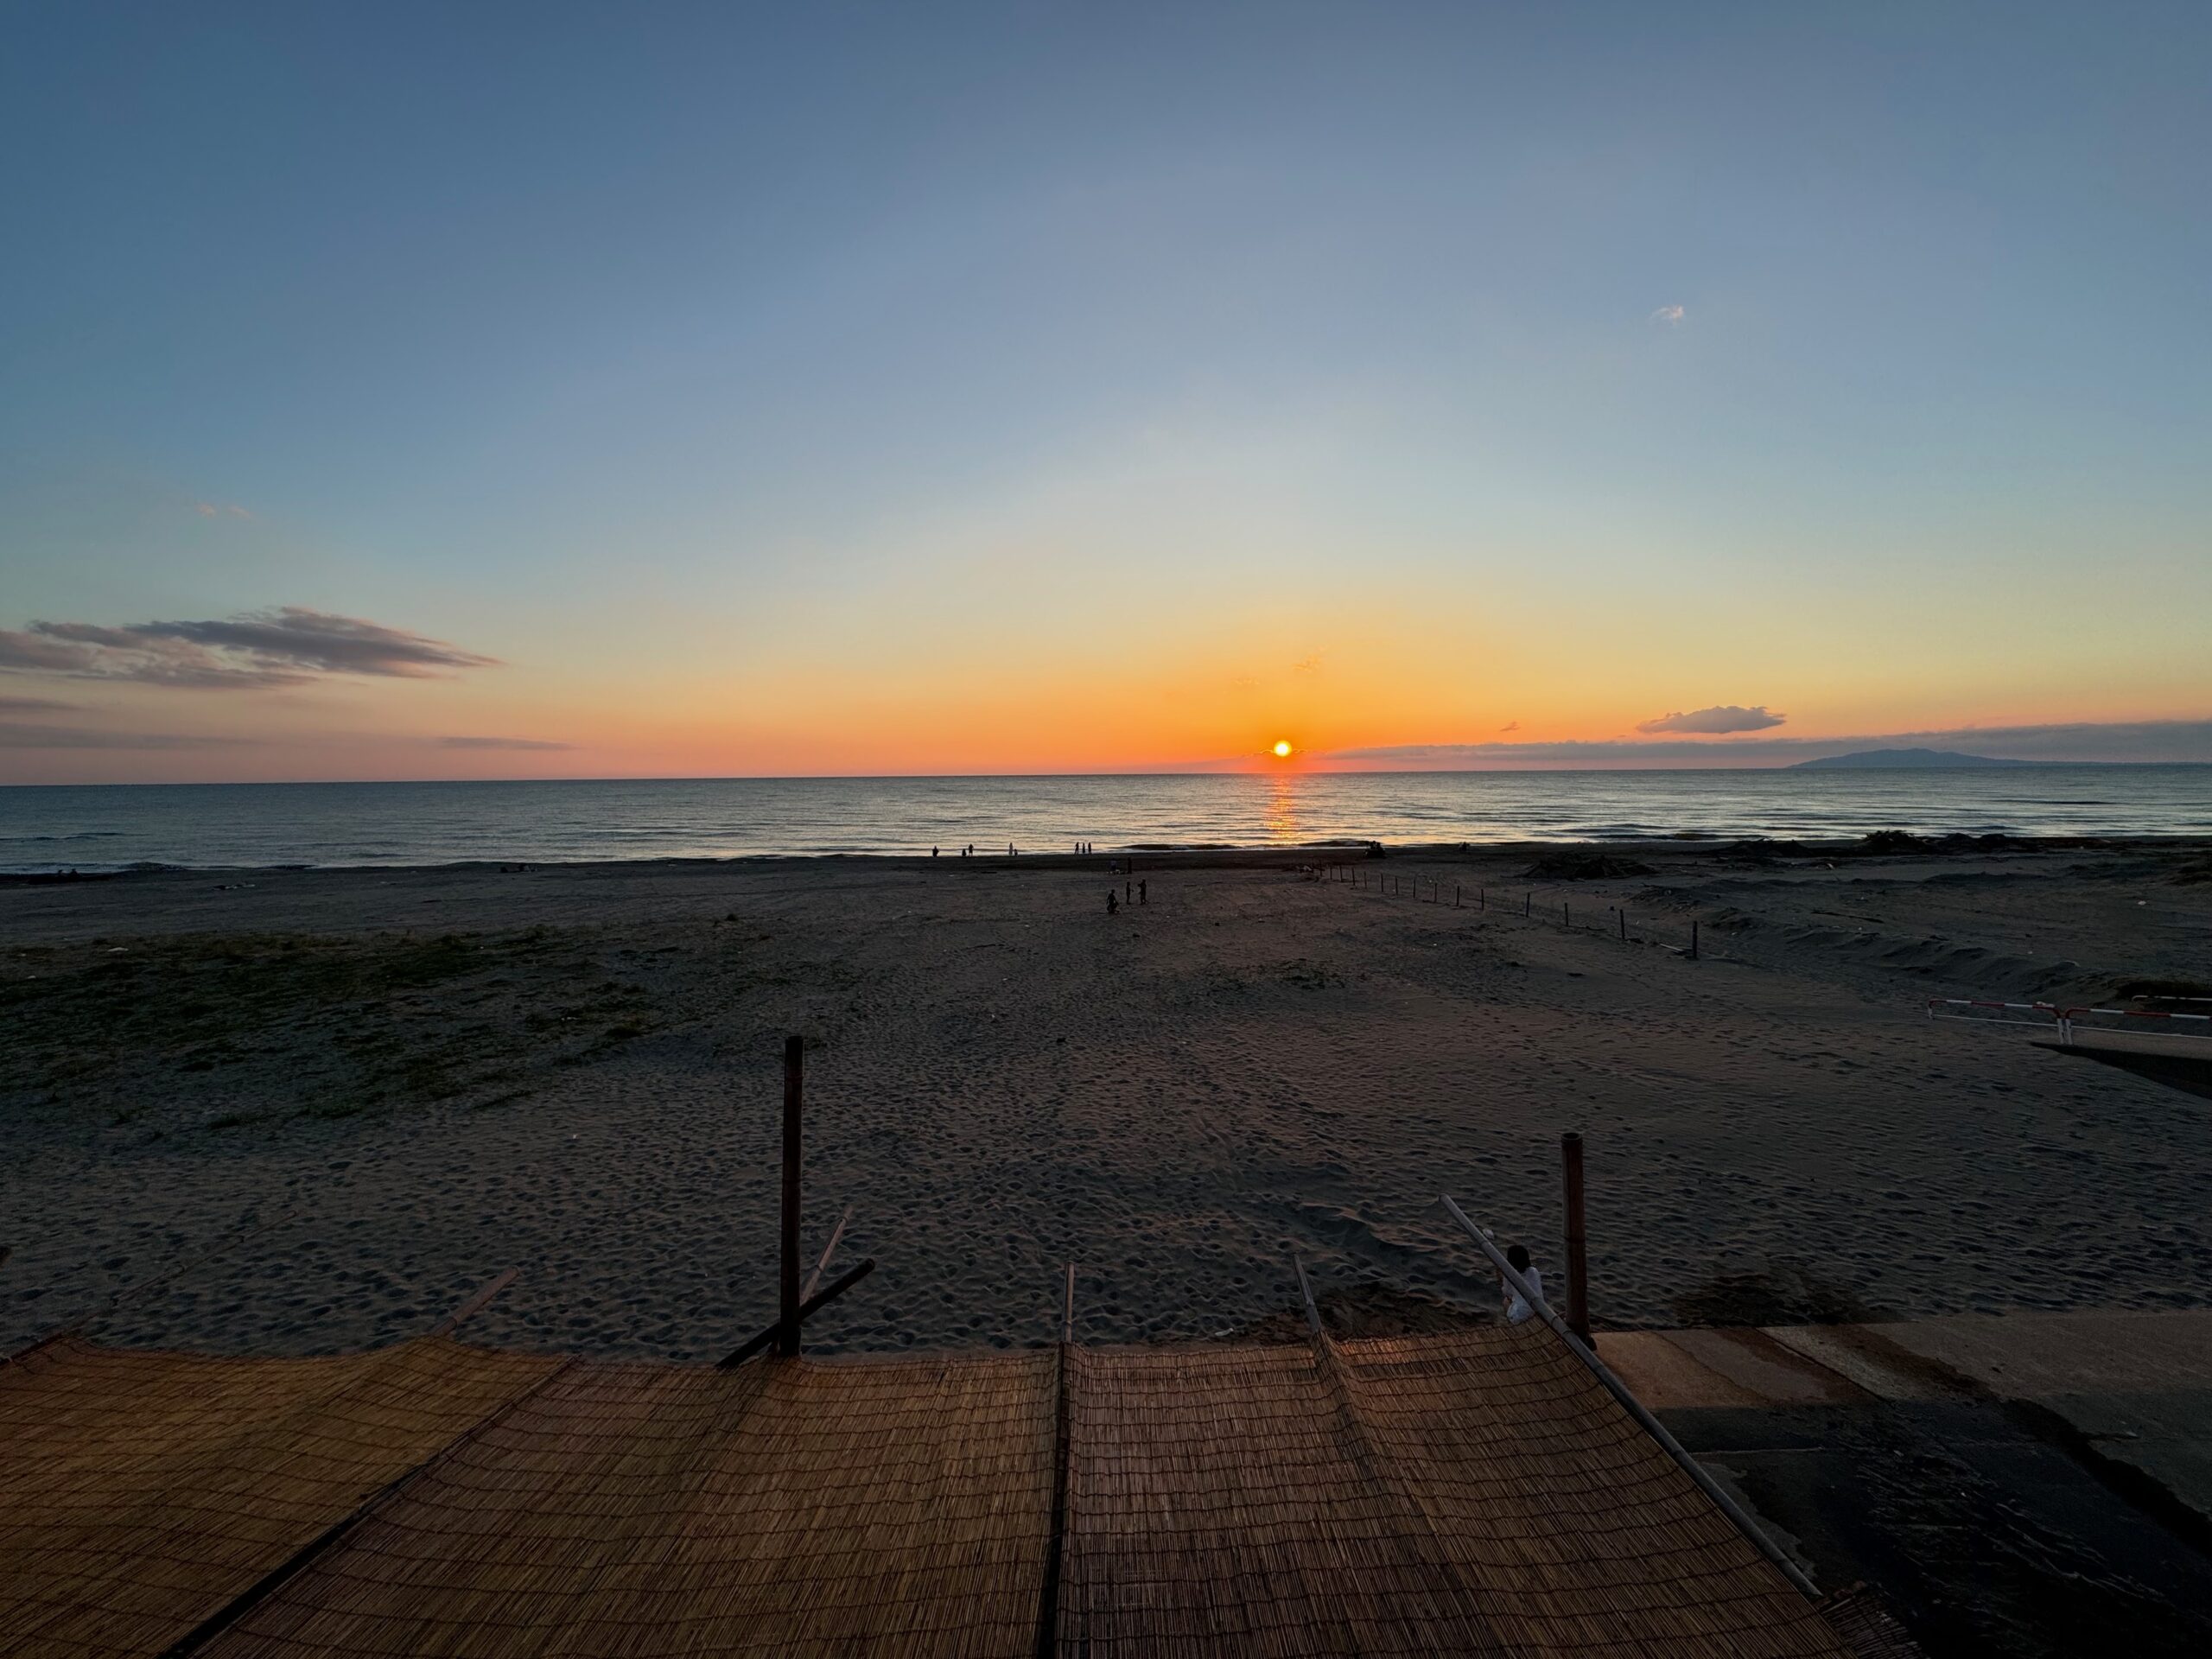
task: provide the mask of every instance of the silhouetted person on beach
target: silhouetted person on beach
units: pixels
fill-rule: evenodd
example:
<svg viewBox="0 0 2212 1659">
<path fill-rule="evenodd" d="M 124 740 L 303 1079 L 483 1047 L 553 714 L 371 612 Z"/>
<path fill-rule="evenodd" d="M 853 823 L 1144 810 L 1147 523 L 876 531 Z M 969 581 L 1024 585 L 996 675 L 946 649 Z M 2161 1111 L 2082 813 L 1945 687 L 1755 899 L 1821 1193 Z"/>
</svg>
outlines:
<svg viewBox="0 0 2212 1659">
<path fill-rule="evenodd" d="M 1147 884 L 1145 880 L 1140 880 L 1137 884 L 1138 901 L 1141 904 L 1148 903 L 1148 899 L 1147 895 Z"/>
<path fill-rule="evenodd" d="M 1109 888 L 1106 895 L 1106 908 L 1109 916 L 1116 913 L 1119 906 L 1117 898 Z"/>
<path fill-rule="evenodd" d="M 1516 1243 L 1509 1247 L 1506 1253 L 1507 1261 L 1539 1299 L 1544 1295 L 1541 1271 L 1533 1267 L 1531 1255 L 1525 1246 Z M 1535 1310 L 1520 1292 L 1507 1286 L 1502 1273 L 1499 1276 L 1501 1291 L 1505 1301 L 1505 1317 L 1509 1324 L 1522 1324 L 1534 1316 Z"/>
</svg>

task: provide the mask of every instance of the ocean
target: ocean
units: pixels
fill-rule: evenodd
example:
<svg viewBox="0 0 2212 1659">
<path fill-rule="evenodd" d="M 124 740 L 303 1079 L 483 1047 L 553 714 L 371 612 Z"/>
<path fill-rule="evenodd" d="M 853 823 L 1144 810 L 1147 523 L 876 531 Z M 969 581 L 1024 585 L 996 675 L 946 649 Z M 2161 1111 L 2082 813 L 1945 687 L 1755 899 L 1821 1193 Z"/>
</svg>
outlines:
<svg viewBox="0 0 2212 1659">
<path fill-rule="evenodd" d="M 681 857 L 927 853 L 932 846 L 1065 853 L 1080 838 L 1106 849 L 1174 846 L 1285 846 L 1344 838 L 1409 842 L 1704 836 L 1840 837 L 1879 830 L 2025 835 L 2212 835 L 2212 766 L 2054 766 L 2012 770 L 1554 772 L 40 786 L 0 787 L 0 871 L 111 870 L 144 862 L 194 868 L 419 865 L 480 860 L 539 862 Z"/>
</svg>

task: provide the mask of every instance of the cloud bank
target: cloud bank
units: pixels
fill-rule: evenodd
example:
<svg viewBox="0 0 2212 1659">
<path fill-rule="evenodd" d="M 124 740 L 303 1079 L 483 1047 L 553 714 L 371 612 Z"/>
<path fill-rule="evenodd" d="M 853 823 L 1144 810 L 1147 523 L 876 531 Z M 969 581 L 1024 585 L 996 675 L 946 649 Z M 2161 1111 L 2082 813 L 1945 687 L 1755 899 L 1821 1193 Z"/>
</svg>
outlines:
<svg viewBox="0 0 2212 1659">
<path fill-rule="evenodd" d="M 1995 758 L 2052 762 L 2212 763 L 2212 719 L 2126 722 L 2077 722 L 2006 727 L 1974 727 L 1821 739 L 1737 737 L 1718 741 L 1687 738 L 1393 746 L 1337 751 L 1317 758 L 1330 761 L 1392 765 L 1413 770 L 1513 766 L 1787 766 L 1803 760 L 1878 748 L 1933 747 Z"/>
<path fill-rule="evenodd" d="M 1764 706 L 1745 707 L 1725 704 L 1687 713 L 1677 711 L 1637 723 L 1636 731 L 1649 734 L 1663 733 L 1720 734 L 1766 729 L 1785 723 L 1786 715 L 1770 713 Z"/>
<path fill-rule="evenodd" d="M 114 731 L 45 726 L 17 722 L 0 722 L 0 750 L 184 750 L 251 746 L 257 740 L 239 737 Z"/>
<path fill-rule="evenodd" d="M 454 750 L 551 752 L 572 750 L 575 746 L 565 741 L 491 736 L 444 736 L 435 740 L 439 747 Z"/>
<path fill-rule="evenodd" d="M 423 679 L 497 664 L 495 660 L 424 636 L 370 621 L 293 606 L 217 620 L 148 622 L 116 627 L 85 623 L 34 621 L 23 631 L 0 629 L 0 671 L 211 690 L 247 690 L 293 685 L 332 674 Z"/>
</svg>

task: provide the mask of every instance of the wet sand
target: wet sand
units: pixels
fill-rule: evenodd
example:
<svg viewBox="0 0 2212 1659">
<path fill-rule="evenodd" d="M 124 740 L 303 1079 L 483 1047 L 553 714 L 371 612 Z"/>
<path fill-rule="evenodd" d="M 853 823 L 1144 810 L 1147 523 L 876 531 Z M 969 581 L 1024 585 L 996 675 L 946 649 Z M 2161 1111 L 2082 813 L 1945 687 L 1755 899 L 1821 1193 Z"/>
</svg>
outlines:
<svg viewBox="0 0 2212 1659">
<path fill-rule="evenodd" d="M 280 1352 L 341 1349 L 418 1332 L 502 1267 L 522 1275 L 469 1329 L 485 1341 L 692 1358 L 722 1352 L 772 1314 L 778 1054 L 786 1030 L 808 1039 L 810 1249 L 852 1205 L 842 1260 L 874 1255 L 878 1272 L 809 1330 L 826 1350 L 1026 1344 L 1057 1335 L 1062 1263 L 1078 1263 L 1077 1334 L 1090 1341 L 1205 1338 L 1279 1318 L 1295 1301 L 1294 1254 L 1344 1308 L 1478 1314 L 1496 1306 L 1492 1282 L 1434 1202 L 1443 1191 L 1557 1268 L 1559 1132 L 1587 1136 L 1593 1313 L 1614 1328 L 2212 1303 L 2212 1105 L 2170 1088 L 2034 1047 L 2019 1034 L 1928 1021 L 1929 995 L 2104 1000 L 2142 981 L 2212 981 L 2212 893 L 2202 847 L 2167 843 L 1866 857 L 1721 849 L 1613 849 L 1649 869 L 1586 880 L 1525 878 L 1539 849 L 1401 851 L 1356 862 L 1362 885 L 1306 879 L 1301 855 L 1150 855 L 1149 902 L 1107 916 L 1105 860 L 845 860 L 132 875 L 99 882 L 0 885 L 0 1103 L 10 1154 L 0 1166 L 0 1348 L 70 1321 L 253 1217 L 258 1227 L 220 1256 L 124 1305 L 102 1328 L 115 1339 Z M 1703 957 L 1680 954 L 1697 918 Z"/>
</svg>

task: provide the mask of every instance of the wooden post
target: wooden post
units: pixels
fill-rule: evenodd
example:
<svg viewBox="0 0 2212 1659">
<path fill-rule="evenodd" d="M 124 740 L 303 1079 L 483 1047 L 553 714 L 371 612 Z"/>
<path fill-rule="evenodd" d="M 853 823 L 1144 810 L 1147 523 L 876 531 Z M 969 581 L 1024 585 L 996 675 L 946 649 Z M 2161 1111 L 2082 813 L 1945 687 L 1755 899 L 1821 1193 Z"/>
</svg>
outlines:
<svg viewBox="0 0 2212 1659">
<path fill-rule="evenodd" d="M 1623 909 L 1618 912 L 1619 927 L 1619 937 L 1622 942 L 1626 942 L 1627 937 L 1626 931 L 1625 911 Z"/>
<path fill-rule="evenodd" d="M 1566 1243 L 1567 1284 L 1567 1321 L 1571 1329 L 1586 1343 L 1590 1340 L 1582 1138 L 1578 1132 L 1562 1134 L 1561 1148 L 1566 1216 Z"/>
<path fill-rule="evenodd" d="M 1567 927 L 1571 927 L 1571 907 L 1568 903 L 1562 901 L 1562 925 Z"/>
<path fill-rule="evenodd" d="M 1691 959 L 1697 959 L 1699 956 L 1699 924 L 1694 918 L 1691 925 L 1691 932 L 1690 947 L 1688 954 Z"/>
<path fill-rule="evenodd" d="M 1533 893 L 1524 894 L 1524 918 L 1532 915 Z"/>
<path fill-rule="evenodd" d="M 1075 1291 L 1075 1268 L 1071 1262 L 1066 1265 L 1062 1338 L 1063 1344 L 1071 1344 L 1072 1340 L 1072 1317 Z"/>
<path fill-rule="evenodd" d="M 796 1033 L 788 1036 L 785 1046 L 781 1211 L 779 1325 L 777 1351 L 787 1358 L 800 1352 L 800 1270 L 798 1259 L 801 1198 L 803 1038 Z"/>
</svg>

